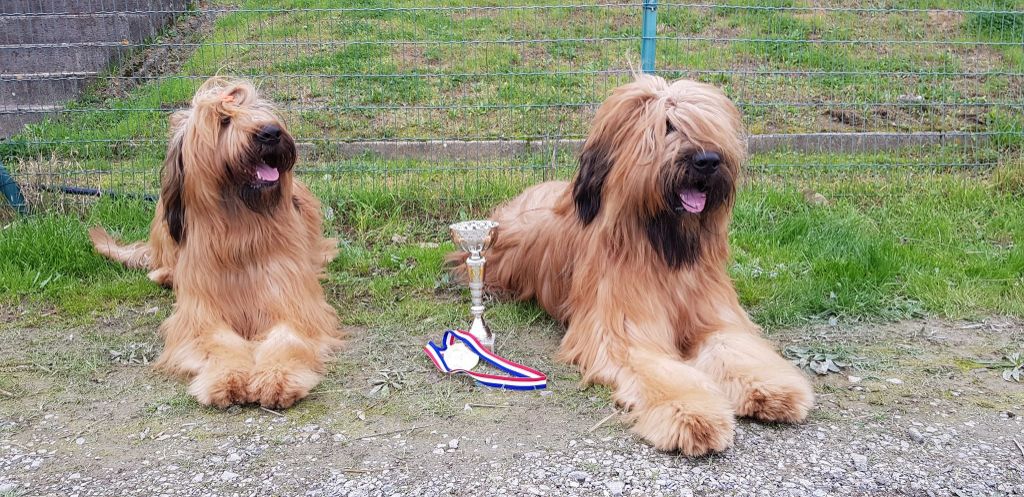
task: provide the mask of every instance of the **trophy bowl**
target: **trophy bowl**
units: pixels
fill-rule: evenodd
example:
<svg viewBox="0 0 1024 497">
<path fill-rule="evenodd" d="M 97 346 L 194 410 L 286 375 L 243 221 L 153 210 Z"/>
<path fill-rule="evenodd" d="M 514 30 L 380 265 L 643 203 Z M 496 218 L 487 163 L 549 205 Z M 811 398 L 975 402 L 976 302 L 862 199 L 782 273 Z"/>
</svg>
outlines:
<svg viewBox="0 0 1024 497">
<path fill-rule="evenodd" d="M 493 235 L 494 229 L 498 226 L 498 222 L 487 220 L 471 220 L 452 224 L 449 226 L 452 238 L 456 245 L 472 255 L 480 255 L 484 250 L 490 246 L 493 240 Z"/>
</svg>

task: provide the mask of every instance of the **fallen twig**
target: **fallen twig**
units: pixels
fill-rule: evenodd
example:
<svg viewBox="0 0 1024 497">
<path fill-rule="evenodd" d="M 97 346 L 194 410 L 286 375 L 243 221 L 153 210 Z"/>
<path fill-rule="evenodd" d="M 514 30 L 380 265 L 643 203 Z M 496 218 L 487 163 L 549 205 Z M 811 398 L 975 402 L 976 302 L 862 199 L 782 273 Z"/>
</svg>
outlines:
<svg viewBox="0 0 1024 497">
<path fill-rule="evenodd" d="M 471 408 L 478 408 L 476 407 L 485 408 L 511 408 L 515 406 L 510 405 L 483 404 L 468 403 L 467 406 Z"/>
<path fill-rule="evenodd" d="M 260 409 L 277 416 L 280 417 L 287 417 L 282 413 L 274 410 L 261 406 L 260 405 Z"/>
<path fill-rule="evenodd" d="M 1022 455 L 1023 457 L 1024 455 L 1024 447 L 1020 442 L 1015 439 L 1013 439 L 1014 442 L 1017 447 L 1020 451 Z"/>
<path fill-rule="evenodd" d="M 313 395 L 332 393 L 346 393 L 357 390 L 362 390 L 362 386 L 357 388 L 336 389 L 326 390 L 322 390 L 310 392 L 311 397 Z"/>
<path fill-rule="evenodd" d="M 406 432 L 414 431 L 418 429 L 424 428 L 432 424 L 427 424 L 425 425 L 420 425 L 409 428 L 395 430 L 387 432 L 366 435 L 354 438 L 351 440 L 360 440 L 390 435 L 399 433 Z"/>
<path fill-rule="evenodd" d="M 369 469 L 349 468 L 344 468 L 340 471 L 347 473 L 370 473 L 379 471 L 383 470 L 375 469 Z"/>
<path fill-rule="evenodd" d="M 9 397 L 15 397 L 15 394 L 12 393 L 5 390 L 0 390 L 0 395 L 3 395 Z"/>
<path fill-rule="evenodd" d="M 599 428 L 608 421 L 614 417 L 619 414 L 619 410 L 617 409 L 610 414 L 604 418 L 588 429 L 588 433 L 592 433 Z"/>
</svg>

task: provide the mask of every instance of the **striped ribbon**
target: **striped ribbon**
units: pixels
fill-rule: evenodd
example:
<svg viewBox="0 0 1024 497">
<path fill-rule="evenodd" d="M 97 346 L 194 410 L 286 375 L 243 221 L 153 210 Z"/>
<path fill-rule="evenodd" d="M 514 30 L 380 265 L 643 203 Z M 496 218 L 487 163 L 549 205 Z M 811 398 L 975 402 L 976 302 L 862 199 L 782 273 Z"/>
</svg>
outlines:
<svg viewBox="0 0 1024 497">
<path fill-rule="evenodd" d="M 442 338 L 442 346 L 438 346 L 432 340 L 424 347 L 424 351 L 440 371 L 451 374 L 458 373 L 465 374 L 475 379 L 477 383 L 488 387 L 512 390 L 533 390 L 546 388 L 547 378 L 545 374 L 533 369 L 508 360 L 495 354 L 479 342 L 477 338 L 467 332 L 460 330 L 447 330 Z M 461 369 L 450 369 L 444 361 L 444 351 L 458 341 L 464 344 L 482 359 L 494 367 L 508 374 L 507 376 L 484 373 Z"/>
</svg>

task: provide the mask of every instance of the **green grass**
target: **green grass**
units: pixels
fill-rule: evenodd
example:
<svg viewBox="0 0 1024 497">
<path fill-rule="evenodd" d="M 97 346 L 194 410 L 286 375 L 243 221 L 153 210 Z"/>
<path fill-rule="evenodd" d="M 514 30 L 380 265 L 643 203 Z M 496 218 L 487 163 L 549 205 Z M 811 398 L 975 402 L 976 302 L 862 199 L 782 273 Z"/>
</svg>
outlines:
<svg viewBox="0 0 1024 497">
<path fill-rule="evenodd" d="M 843 320 L 899 319 L 927 314 L 957 318 L 991 314 L 1024 315 L 1024 210 L 1018 163 L 1005 165 L 996 172 L 936 172 L 889 164 L 893 159 L 882 154 L 855 156 L 783 155 L 753 158 L 750 179 L 744 186 L 735 209 L 731 236 L 733 259 L 729 267 L 742 300 L 758 322 L 772 329 L 835 316 Z M 338 175 L 307 174 L 306 179 L 329 208 L 328 231 L 341 237 L 340 256 L 332 263 L 326 285 L 331 301 L 341 309 L 346 324 L 369 327 L 387 333 L 438 326 L 462 315 L 460 290 L 447 277 L 441 265 L 444 253 L 452 248 L 444 227 L 449 220 L 482 215 L 499 201 L 540 179 L 525 175 L 515 180 L 469 176 L 454 194 L 468 200 L 438 203 L 437 185 L 430 185 L 431 175 L 394 173 L 390 180 L 361 183 Z M 142 272 L 124 270 L 92 253 L 85 233 L 86 225 L 100 224 L 128 239 L 144 238 L 152 205 L 104 200 L 85 209 L 84 219 L 75 214 L 43 214 L 9 222 L 0 239 L 0 304 L 51 309 L 73 321 L 169 301 L 170 295 L 147 281 Z M 491 317 L 507 329 L 547 320 L 533 305 L 504 303 L 493 307 Z M 874 168 L 832 169 L 827 175 L 813 172 L 819 164 L 871 164 L 883 164 Z M 829 206 L 813 206 L 804 199 L 807 187 L 827 197 Z M 762 168 L 762 163 L 789 163 L 786 170 Z"/>
<path fill-rule="evenodd" d="M 928 0 L 913 8 L 981 10 L 970 14 L 749 9 L 734 1 L 711 9 L 664 6 L 659 12 L 658 68 L 669 77 L 733 68 L 734 74 L 698 74 L 741 102 L 751 133 L 826 131 L 997 131 L 988 144 L 907 149 L 894 153 L 850 155 L 772 153 L 752 158 L 752 178 L 735 210 L 732 272 L 744 303 L 759 322 L 776 328 L 830 315 L 845 319 L 898 318 L 924 313 L 956 317 L 988 313 L 1021 314 L 1021 194 L 1024 178 L 1019 161 L 1024 118 L 1018 105 L 955 106 L 1019 101 L 1019 77 L 996 74 L 967 79 L 914 73 L 953 72 L 1021 72 L 1024 50 L 1019 44 L 985 45 L 1020 40 L 1023 15 L 998 11 L 1018 8 L 1011 0 Z M 153 194 L 165 141 L 167 109 L 186 105 L 202 76 L 218 73 L 252 77 L 277 102 L 299 141 L 430 138 L 493 139 L 583 135 L 593 111 L 584 106 L 602 100 L 626 75 L 597 76 L 587 72 L 627 68 L 638 61 L 639 8 L 624 7 L 483 10 L 390 10 L 251 12 L 246 7 L 374 7 L 375 2 L 216 0 L 212 5 L 244 8 L 218 16 L 209 35 L 176 72 L 134 88 L 124 98 L 110 98 L 98 84 L 58 119 L 35 124 L 0 146 L 0 159 L 23 183 L 30 201 L 47 212 L 6 223 L 0 232 L 0 304 L 55 311 L 75 321 L 171 299 L 139 273 L 116 267 L 89 251 L 85 226 L 100 223 L 130 240 L 144 237 L 152 205 L 104 201 L 84 207 L 38 189 L 36 184 L 70 184 Z M 448 220 L 480 215 L 534 182 L 570 175 L 573 160 L 569 152 L 487 160 L 384 160 L 371 156 L 340 160 L 325 146 L 307 155 L 305 179 L 330 208 L 329 230 L 342 238 L 341 255 L 332 266 L 327 288 L 349 323 L 392 331 L 454 317 L 461 299 L 439 268 L 447 243 L 443 227 Z M 540 319 L 533 306 L 501 304 L 491 312 L 511 326 Z M 840 102 L 862 125 L 843 124 L 821 113 L 825 105 Z M 827 43 L 839 40 L 960 41 L 965 45 Z M 802 196 L 809 187 L 830 199 L 828 207 L 811 207 Z M 809 7 L 812 2 L 779 0 L 758 6 Z M 396 0 L 389 7 L 437 6 L 424 0 Z M 899 104 L 905 95 L 920 95 L 930 107 Z M 768 102 L 817 102 L 823 106 L 755 105 Z M 960 171 L 957 165 L 981 165 L 983 174 Z M 439 248 L 424 248 L 412 242 L 441 243 Z M 393 243 L 395 234 L 409 238 L 410 244 Z M 792 71 L 817 73 L 809 76 L 776 73 Z M 550 40 L 510 44 L 505 40 Z"/>
<path fill-rule="evenodd" d="M 44 214 L 37 217 L 17 220 L 3 227 L 0 239 L 0 275 L 0 293 L 6 303 L 14 303 L 25 296 L 54 305 L 73 316 L 85 316 L 96 310 L 113 310 L 124 304 L 159 295 L 161 291 L 137 274 L 107 263 L 105 259 L 87 249 L 90 245 L 85 229 L 88 225 L 99 224 L 107 226 L 129 238 L 140 238 L 146 236 L 148 206 L 104 203 L 94 208 L 84 222 L 74 215 Z"/>
</svg>

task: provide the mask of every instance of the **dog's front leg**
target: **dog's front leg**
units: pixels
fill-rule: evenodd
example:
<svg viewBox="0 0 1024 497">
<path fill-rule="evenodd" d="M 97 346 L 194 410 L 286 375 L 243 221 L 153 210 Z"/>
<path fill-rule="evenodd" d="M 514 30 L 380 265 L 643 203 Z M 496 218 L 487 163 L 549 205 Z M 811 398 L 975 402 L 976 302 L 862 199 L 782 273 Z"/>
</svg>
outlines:
<svg viewBox="0 0 1024 497">
<path fill-rule="evenodd" d="M 190 329 L 182 327 L 188 320 L 171 317 L 165 329 L 166 347 L 157 365 L 174 372 L 193 376 L 187 391 L 203 404 L 222 408 L 247 402 L 247 394 L 252 365 L 251 347 L 247 341 L 225 324 Z"/>
<path fill-rule="evenodd" d="M 638 332 L 637 328 L 620 316 L 609 320 L 598 316 L 611 317 L 613 313 L 603 310 L 588 316 L 574 316 L 562 344 L 560 357 L 581 367 L 585 381 L 605 384 L 614 388 L 613 399 L 619 404 L 630 409 L 629 419 L 634 423 L 632 430 L 661 450 L 678 451 L 690 457 L 726 450 L 733 442 L 735 422 L 731 404 L 712 379 L 702 372 L 684 363 L 669 340 L 652 340 L 654 334 Z"/>
<path fill-rule="evenodd" d="M 804 420 L 813 404 L 814 397 L 812 388 L 805 374 L 781 357 L 770 344 L 751 330 L 736 329 L 717 332 L 706 337 L 692 363 L 697 368 L 711 376 L 731 400 L 738 416 L 751 417 L 764 421 L 796 423 Z"/>
<path fill-rule="evenodd" d="M 286 408 L 308 395 L 309 391 L 319 383 L 324 367 L 322 359 L 323 345 L 318 341 L 298 332 L 292 325 L 281 323 L 272 328 L 259 342 L 254 350 L 255 368 L 249 388 L 249 400 L 269 408 Z"/>
</svg>

